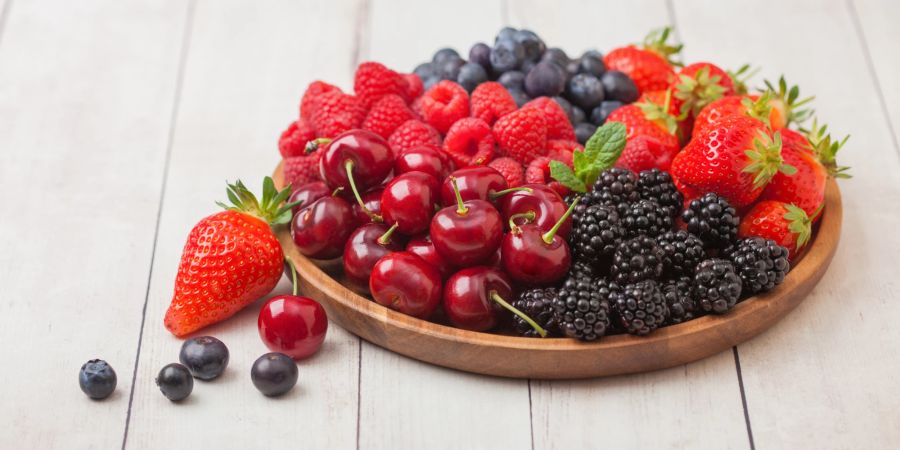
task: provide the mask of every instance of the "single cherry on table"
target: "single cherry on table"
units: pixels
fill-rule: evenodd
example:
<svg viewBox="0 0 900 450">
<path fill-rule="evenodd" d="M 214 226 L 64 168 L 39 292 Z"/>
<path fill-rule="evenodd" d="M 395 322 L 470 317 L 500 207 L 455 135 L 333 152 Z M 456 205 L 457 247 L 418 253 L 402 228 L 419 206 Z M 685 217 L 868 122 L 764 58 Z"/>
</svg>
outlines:
<svg viewBox="0 0 900 450">
<path fill-rule="evenodd" d="M 487 331 L 497 326 L 503 316 L 501 314 L 506 310 L 520 317 L 535 328 L 539 335 L 546 336 L 546 331 L 529 317 L 508 303 L 506 299 L 511 299 L 514 294 L 514 290 L 508 277 L 499 269 L 486 266 L 477 266 L 461 270 L 450 277 L 445 285 L 443 297 L 444 309 L 449 320 L 457 327 L 477 331 Z"/>
<path fill-rule="evenodd" d="M 405 251 L 388 254 L 380 259 L 373 268 L 369 282 L 369 286 L 372 297 L 379 304 L 408 315 L 422 319 L 426 319 L 435 311 L 441 300 L 442 281 L 439 270 L 415 254 Z"/>
<path fill-rule="evenodd" d="M 463 201 L 454 177 L 449 178 L 457 200 L 455 205 L 445 207 L 436 213 L 432 219 L 430 227 L 431 240 L 438 253 L 451 264 L 460 267 L 466 267 L 485 263 L 496 251 L 500 245 L 503 235 L 503 228 L 501 216 L 494 206 L 487 201 L 478 199 Z"/>
<path fill-rule="evenodd" d="M 344 273 L 349 280 L 363 286 L 368 286 L 368 281 L 375 263 L 384 256 L 390 253 L 403 250 L 403 243 L 400 236 L 396 235 L 397 228 L 396 224 L 390 227 L 380 223 L 368 223 L 356 229 L 350 236 L 346 244 L 343 255 L 343 263 Z"/>
<path fill-rule="evenodd" d="M 319 350 L 326 336 L 328 325 L 327 315 L 324 309 L 319 303 L 312 299 L 298 295 L 298 281 L 296 271 L 292 264 L 287 263 L 291 265 L 293 289 L 292 295 L 281 295 L 270 298 L 263 306 L 258 316 L 258 329 L 260 337 L 270 351 L 282 353 L 296 360 L 307 358 Z"/>
</svg>

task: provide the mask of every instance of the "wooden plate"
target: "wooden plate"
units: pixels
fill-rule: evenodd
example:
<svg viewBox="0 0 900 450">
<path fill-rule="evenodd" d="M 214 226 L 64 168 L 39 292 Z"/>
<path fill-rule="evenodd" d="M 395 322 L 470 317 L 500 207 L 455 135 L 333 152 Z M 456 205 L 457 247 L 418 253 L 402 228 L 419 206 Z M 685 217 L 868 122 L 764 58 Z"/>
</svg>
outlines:
<svg viewBox="0 0 900 450">
<path fill-rule="evenodd" d="M 527 338 L 470 331 L 421 320 L 390 310 L 354 292 L 341 284 L 340 263 L 315 261 L 302 256 L 294 246 L 288 229 L 284 226 L 277 234 L 285 253 L 295 264 L 301 281 L 299 289 L 302 294 L 321 302 L 333 322 L 372 343 L 403 355 L 433 364 L 470 372 L 507 377 L 543 379 L 574 379 L 641 372 L 672 367 L 698 360 L 726 350 L 755 336 L 778 322 L 801 302 L 825 273 L 838 245 L 842 219 L 841 196 L 836 183 L 830 180 L 827 185 L 824 211 L 814 238 L 783 284 L 768 293 L 750 298 L 740 303 L 728 314 L 720 316 L 709 315 L 681 324 L 662 328 L 645 337 L 626 335 L 609 336 L 592 343 L 585 343 L 566 338 Z M 283 186 L 283 173 L 280 164 L 273 175 L 277 187 Z"/>
</svg>

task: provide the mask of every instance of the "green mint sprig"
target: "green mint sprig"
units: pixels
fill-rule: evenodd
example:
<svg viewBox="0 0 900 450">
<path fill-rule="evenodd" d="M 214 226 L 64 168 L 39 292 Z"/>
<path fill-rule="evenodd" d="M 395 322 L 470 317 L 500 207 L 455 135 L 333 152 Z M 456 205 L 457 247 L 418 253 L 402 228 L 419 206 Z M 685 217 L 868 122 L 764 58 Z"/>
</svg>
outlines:
<svg viewBox="0 0 900 450">
<path fill-rule="evenodd" d="M 599 127 L 593 135 L 586 143 L 583 151 L 576 150 L 573 154 L 573 164 L 574 170 L 563 163 L 558 161 L 550 161 L 550 167 L 551 177 L 573 191 L 583 193 L 588 191 L 597 179 L 601 172 L 613 166 L 620 156 L 626 144 L 626 129 L 624 123 L 612 122 Z"/>
</svg>

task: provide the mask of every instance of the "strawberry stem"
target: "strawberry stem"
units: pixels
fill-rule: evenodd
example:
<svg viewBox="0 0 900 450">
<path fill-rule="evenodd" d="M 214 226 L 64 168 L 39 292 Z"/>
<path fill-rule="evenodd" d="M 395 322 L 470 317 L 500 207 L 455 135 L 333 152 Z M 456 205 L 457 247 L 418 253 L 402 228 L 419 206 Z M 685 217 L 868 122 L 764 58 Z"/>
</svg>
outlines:
<svg viewBox="0 0 900 450">
<path fill-rule="evenodd" d="M 385 246 L 389 244 L 392 236 L 394 232 L 398 229 L 399 225 L 395 223 L 381 236 L 376 240 L 379 245 Z"/>
<path fill-rule="evenodd" d="M 244 213 L 259 218 L 272 226 L 288 223 L 292 217 L 292 208 L 300 202 L 285 203 L 291 194 L 290 185 L 281 190 L 277 190 L 271 177 L 266 177 L 263 182 L 263 194 L 260 200 L 239 180 L 232 184 L 227 185 L 226 193 L 231 205 L 220 202 L 215 203 L 225 209 Z"/>
<path fill-rule="evenodd" d="M 562 225 L 571 215 L 574 209 L 579 202 L 579 198 L 577 196 L 564 214 L 554 225 L 549 231 L 542 235 L 542 240 L 548 245 L 552 244 L 554 238 L 559 229 Z"/>
<path fill-rule="evenodd" d="M 359 205 L 365 214 L 369 216 L 372 221 L 378 223 L 383 222 L 383 218 L 379 215 L 374 213 L 366 207 L 356 186 L 353 175 L 354 161 L 349 159 L 345 160 L 345 168 L 349 182 L 351 186 L 351 189 Z"/>
<path fill-rule="evenodd" d="M 491 290 L 489 294 L 491 299 L 506 309 L 524 320 L 542 337 L 546 337 L 548 332 L 544 329 L 531 318 L 507 302 L 495 291 Z"/>
<path fill-rule="evenodd" d="M 492 191 L 488 194 L 491 200 L 495 200 L 498 198 L 510 193 L 523 191 L 530 193 L 534 191 L 530 188 L 526 187 L 515 187 L 497 191 Z"/>
<path fill-rule="evenodd" d="M 465 205 L 458 187 L 456 177 L 451 176 L 449 177 L 457 202 L 457 214 L 462 216 L 468 214 L 468 207 Z"/>
<path fill-rule="evenodd" d="M 509 225 L 511 232 L 517 230 L 519 226 L 514 222 L 518 219 L 525 219 L 525 222 L 528 223 L 532 222 L 535 218 L 535 211 L 526 211 L 528 212 L 514 214 L 510 216 L 509 221 Z"/>
</svg>

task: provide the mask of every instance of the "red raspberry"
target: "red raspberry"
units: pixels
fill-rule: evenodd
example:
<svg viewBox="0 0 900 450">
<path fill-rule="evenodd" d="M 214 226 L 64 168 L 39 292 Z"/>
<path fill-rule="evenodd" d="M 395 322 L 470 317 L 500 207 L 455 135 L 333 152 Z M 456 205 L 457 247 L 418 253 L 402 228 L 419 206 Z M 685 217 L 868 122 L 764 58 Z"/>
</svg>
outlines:
<svg viewBox="0 0 900 450">
<path fill-rule="evenodd" d="M 492 160 L 495 152 L 495 141 L 491 131 L 491 127 L 483 120 L 476 118 L 463 118 L 454 123 L 448 131 L 443 144 L 443 150 L 458 167 L 464 167 L 474 165 L 482 165 Z"/>
<path fill-rule="evenodd" d="M 386 95 L 395 94 L 401 96 L 407 103 L 410 99 L 407 92 L 409 88 L 407 80 L 400 74 L 392 70 L 377 62 L 364 62 L 358 66 L 354 79 L 354 91 L 364 106 L 369 108 Z"/>
<path fill-rule="evenodd" d="M 294 156 L 285 158 L 283 162 L 283 167 L 285 182 L 295 187 L 311 182 L 320 180 L 319 171 L 319 162 L 322 152 L 318 150 L 313 153 L 301 156 Z"/>
<path fill-rule="evenodd" d="M 306 155 L 305 149 L 307 142 L 316 138 L 314 129 L 302 118 L 290 124 L 288 128 L 281 134 L 278 144 L 279 150 L 283 158 Z"/>
<path fill-rule="evenodd" d="M 421 102 L 419 106 L 423 119 L 438 130 L 441 134 L 445 134 L 455 122 L 469 115 L 469 101 L 467 91 L 457 83 L 447 80 L 443 80 L 431 87 L 421 98 Z"/>
<path fill-rule="evenodd" d="M 566 150 L 559 151 L 548 153 L 547 157 L 553 160 L 562 162 L 570 167 L 573 167 L 573 157 L 574 159 L 573 151 Z"/>
<path fill-rule="evenodd" d="M 310 122 L 315 130 L 317 137 L 332 138 L 343 132 L 360 126 L 366 115 L 366 110 L 356 97 L 337 91 L 332 91 L 320 95 L 315 102 L 316 107 Z"/>
<path fill-rule="evenodd" d="M 577 139 L 575 135 L 573 126 L 571 125 L 565 112 L 560 105 L 550 97 L 539 97 L 523 105 L 522 109 L 529 109 L 533 108 L 542 111 L 547 124 L 547 135 L 548 139 L 562 139 L 576 141 Z"/>
<path fill-rule="evenodd" d="M 385 96 L 373 105 L 362 124 L 362 128 L 373 132 L 386 139 L 392 134 L 394 130 L 408 120 L 415 118 L 414 114 L 408 107 L 402 97 L 392 94 Z"/>
<path fill-rule="evenodd" d="M 628 139 L 622 153 L 614 166 L 629 169 L 637 173 L 641 171 L 656 168 L 663 171 L 669 171 L 672 160 L 679 149 L 665 145 L 655 138 L 647 135 L 639 135 Z"/>
<path fill-rule="evenodd" d="M 389 145 L 395 155 L 399 154 L 405 151 L 421 145 L 432 145 L 439 148 L 441 145 L 441 138 L 439 133 L 434 128 L 427 124 L 415 119 L 411 119 L 399 126 L 391 135 L 388 140 Z"/>
<path fill-rule="evenodd" d="M 488 164 L 489 167 L 493 168 L 502 174 L 508 183 L 509 187 L 516 187 L 525 183 L 524 170 L 523 166 L 512 158 L 506 157 L 501 158 L 495 159 Z"/>
<path fill-rule="evenodd" d="M 411 100 L 419 98 L 423 94 L 424 90 L 423 82 L 418 75 L 414 74 L 404 74 L 403 76 L 407 82 L 407 94 L 406 98 Z"/>
<path fill-rule="evenodd" d="M 504 86 L 496 82 L 485 82 L 476 87 L 471 96 L 471 116 L 479 118 L 492 125 L 501 117 L 516 110 L 517 106 L 514 99 Z"/>
<path fill-rule="evenodd" d="M 493 134 L 502 152 L 523 164 L 528 164 L 536 157 L 545 155 L 546 149 L 546 138 L 547 128 L 542 112 L 534 108 L 527 109 L 523 108 L 501 117 L 493 126 Z"/>
<path fill-rule="evenodd" d="M 320 81 L 313 81 L 307 88 L 302 97 L 300 107 L 300 117 L 309 123 L 317 107 L 316 104 L 319 97 L 328 92 L 341 92 L 341 89 L 333 85 Z"/>
<path fill-rule="evenodd" d="M 568 188 L 551 178 L 549 166 L 551 159 L 547 157 L 540 157 L 533 160 L 527 167 L 525 171 L 525 179 L 527 183 L 537 183 L 544 184 L 554 190 L 562 196 L 566 196 L 571 192 Z"/>
<path fill-rule="evenodd" d="M 583 150 L 583 146 L 578 142 L 573 140 L 555 139 L 549 139 L 547 142 L 547 154 L 550 155 L 550 154 L 566 152 L 571 153 L 575 150 Z"/>
</svg>

